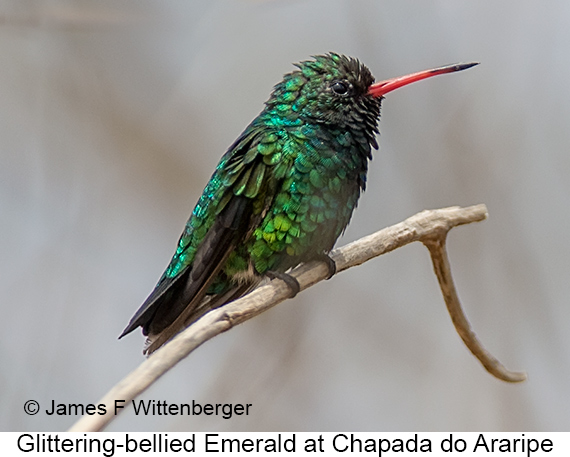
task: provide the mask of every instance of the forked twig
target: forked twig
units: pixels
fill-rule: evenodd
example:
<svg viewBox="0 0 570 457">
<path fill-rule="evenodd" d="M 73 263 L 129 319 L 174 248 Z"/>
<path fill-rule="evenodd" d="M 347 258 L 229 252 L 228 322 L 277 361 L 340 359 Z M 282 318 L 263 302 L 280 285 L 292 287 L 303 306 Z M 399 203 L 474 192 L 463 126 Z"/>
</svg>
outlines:
<svg viewBox="0 0 570 457">
<path fill-rule="evenodd" d="M 329 256 L 335 261 L 337 273 L 415 241 L 422 241 L 430 251 L 434 265 L 452 320 L 464 342 L 490 373 L 504 381 L 519 382 L 526 378 L 526 374 L 509 372 L 490 354 L 479 343 L 462 311 L 452 281 L 445 249 L 445 239 L 449 230 L 454 227 L 484 220 L 487 216 L 486 206 L 482 204 L 465 208 L 455 207 L 421 212 L 396 225 L 386 228 L 333 251 Z M 106 415 L 84 416 L 71 427 L 70 431 L 100 431 L 115 417 L 114 400 L 123 400 L 128 403 L 139 395 L 171 368 L 206 341 L 267 310 L 288 298 L 290 293 L 288 286 L 281 280 L 275 279 L 241 298 L 209 312 L 154 353 L 137 368 L 111 389 L 98 403 L 106 405 Z M 330 272 L 324 262 L 309 262 L 294 269 L 290 274 L 296 278 L 303 290 L 326 278 Z"/>
</svg>

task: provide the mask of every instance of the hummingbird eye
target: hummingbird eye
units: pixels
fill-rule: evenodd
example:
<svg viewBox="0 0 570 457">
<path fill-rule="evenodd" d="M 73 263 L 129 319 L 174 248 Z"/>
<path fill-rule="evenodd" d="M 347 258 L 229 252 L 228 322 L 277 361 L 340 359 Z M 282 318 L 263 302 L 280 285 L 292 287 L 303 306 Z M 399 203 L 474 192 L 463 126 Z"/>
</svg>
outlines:
<svg viewBox="0 0 570 457">
<path fill-rule="evenodd" d="M 335 81 L 331 86 L 332 91 L 338 95 L 342 95 L 343 96 L 348 94 L 350 90 L 351 86 L 347 82 L 339 81 Z"/>
</svg>

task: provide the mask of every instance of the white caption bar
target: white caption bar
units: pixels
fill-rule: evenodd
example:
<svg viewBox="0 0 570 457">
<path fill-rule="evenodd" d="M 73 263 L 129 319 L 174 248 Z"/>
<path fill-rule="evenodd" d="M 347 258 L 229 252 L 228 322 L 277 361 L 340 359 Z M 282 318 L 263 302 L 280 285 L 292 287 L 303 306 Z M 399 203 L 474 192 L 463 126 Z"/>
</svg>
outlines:
<svg viewBox="0 0 570 457">
<path fill-rule="evenodd" d="M 98 455 L 107 457 L 124 456 L 144 456 L 157 454 L 172 455 L 190 454 L 195 455 L 243 454 L 268 455 L 351 455 L 397 457 L 402 456 L 485 456 L 490 455 L 514 457 L 532 456 L 565 457 L 570 456 L 570 432 L 558 433 L 500 433 L 496 432 L 482 433 L 365 433 L 361 432 L 317 433 L 214 433 L 107 433 L 12 432 L 0 434 L 0 455 L 27 456 L 54 454 L 61 455 Z"/>
</svg>

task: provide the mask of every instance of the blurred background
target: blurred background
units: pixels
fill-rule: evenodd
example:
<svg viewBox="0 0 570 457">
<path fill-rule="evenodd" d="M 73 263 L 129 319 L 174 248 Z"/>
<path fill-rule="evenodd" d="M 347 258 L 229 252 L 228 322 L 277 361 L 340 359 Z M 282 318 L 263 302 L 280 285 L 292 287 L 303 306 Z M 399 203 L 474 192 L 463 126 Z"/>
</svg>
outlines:
<svg viewBox="0 0 570 457">
<path fill-rule="evenodd" d="M 142 398 L 179 403 L 253 403 L 250 415 L 231 418 L 163 416 L 138 417 L 129 408 L 112 423 L 108 431 L 531 431 L 568 430 L 570 423 L 569 241 L 570 99 L 570 2 L 523 1 L 299 0 L 295 1 L 227 0 L 5 0 L 0 3 L 0 288 L 3 329 L 0 335 L 0 431 L 55 431 L 67 429 L 78 418 L 47 416 L 42 410 L 55 403 L 95 403 L 117 382 L 142 362 L 143 336 L 137 331 L 119 342 L 116 338 L 153 288 L 170 259 L 187 218 L 223 152 L 260 111 L 274 84 L 298 61 L 329 50 L 360 58 L 379 80 L 458 61 L 481 61 L 481 65 L 464 72 L 430 79 L 389 94 L 383 104 L 380 145 L 370 166 L 368 187 L 339 246 L 424 210 L 455 205 L 488 204 L 489 220 L 451 231 L 449 252 L 458 291 L 473 327 L 485 346 L 510 369 L 528 371 L 529 381 L 513 386 L 494 379 L 465 348 L 450 322 L 425 247 L 410 245 L 334 277 L 202 346 L 147 391 Z M 26 416 L 22 405 L 31 398 L 40 402 L 42 413 Z"/>
</svg>

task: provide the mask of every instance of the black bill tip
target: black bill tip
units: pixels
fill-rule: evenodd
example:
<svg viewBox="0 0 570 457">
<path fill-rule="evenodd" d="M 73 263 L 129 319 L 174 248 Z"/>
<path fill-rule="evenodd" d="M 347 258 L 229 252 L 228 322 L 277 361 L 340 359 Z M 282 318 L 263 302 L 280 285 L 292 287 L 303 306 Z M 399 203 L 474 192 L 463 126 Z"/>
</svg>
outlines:
<svg viewBox="0 0 570 457">
<path fill-rule="evenodd" d="M 472 62 L 468 63 L 459 63 L 445 66 L 431 70 L 431 72 L 435 74 L 448 73 L 452 72 L 461 71 L 475 66 L 479 64 L 479 62 Z"/>
</svg>

